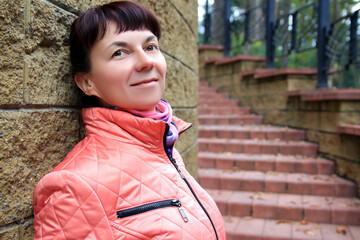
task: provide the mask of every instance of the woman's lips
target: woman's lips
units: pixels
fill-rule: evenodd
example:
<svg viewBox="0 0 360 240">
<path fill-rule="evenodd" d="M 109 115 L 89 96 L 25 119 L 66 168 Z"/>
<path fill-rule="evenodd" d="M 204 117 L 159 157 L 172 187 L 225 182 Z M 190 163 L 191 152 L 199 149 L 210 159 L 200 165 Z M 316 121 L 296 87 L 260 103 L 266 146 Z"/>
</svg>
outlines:
<svg viewBox="0 0 360 240">
<path fill-rule="evenodd" d="M 133 84 L 129 85 L 132 87 L 146 87 L 155 85 L 158 80 L 156 79 L 148 79 L 150 80 L 146 80 Z"/>
</svg>

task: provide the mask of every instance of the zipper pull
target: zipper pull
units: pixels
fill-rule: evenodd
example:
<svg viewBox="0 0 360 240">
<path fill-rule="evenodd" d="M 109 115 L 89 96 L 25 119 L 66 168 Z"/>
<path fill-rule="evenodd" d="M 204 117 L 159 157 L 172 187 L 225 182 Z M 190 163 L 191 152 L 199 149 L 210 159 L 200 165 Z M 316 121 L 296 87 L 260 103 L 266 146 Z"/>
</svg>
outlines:
<svg viewBox="0 0 360 240">
<path fill-rule="evenodd" d="M 179 211 L 184 221 L 184 222 L 188 222 L 188 218 L 185 212 L 185 209 L 183 207 L 179 207 Z"/>
<path fill-rule="evenodd" d="M 184 221 L 184 222 L 188 222 L 188 218 L 185 212 L 185 209 L 183 208 L 179 199 L 173 199 L 172 201 L 172 205 L 179 207 L 179 211 Z"/>
<path fill-rule="evenodd" d="M 179 173 L 183 180 L 184 178 L 185 180 L 185 177 L 178 166 L 175 160 L 174 158 L 173 160 L 172 156 L 170 159 L 173 164 L 174 165 L 176 169 Z"/>
</svg>

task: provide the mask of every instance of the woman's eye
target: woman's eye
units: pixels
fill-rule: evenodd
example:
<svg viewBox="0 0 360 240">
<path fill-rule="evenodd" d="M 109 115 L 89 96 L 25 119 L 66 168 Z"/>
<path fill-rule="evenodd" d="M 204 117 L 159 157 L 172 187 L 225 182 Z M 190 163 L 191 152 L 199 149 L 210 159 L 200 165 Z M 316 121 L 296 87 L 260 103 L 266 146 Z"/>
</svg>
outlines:
<svg viewBox="0 0 360 240">
<path fill-rule="evenodd" d="M 150 45 L 145 49 L 149 51 L 154 51 L 158 49 L 159 48 L 155 45 Z"/>
<path fill-rule="evenodd" d="M 124 55 L 125 53 L 125 52 L 121 50 L 116 50 L 118 51 L 114 52 L 113 57 L 120 57 Z"/>
</svg>

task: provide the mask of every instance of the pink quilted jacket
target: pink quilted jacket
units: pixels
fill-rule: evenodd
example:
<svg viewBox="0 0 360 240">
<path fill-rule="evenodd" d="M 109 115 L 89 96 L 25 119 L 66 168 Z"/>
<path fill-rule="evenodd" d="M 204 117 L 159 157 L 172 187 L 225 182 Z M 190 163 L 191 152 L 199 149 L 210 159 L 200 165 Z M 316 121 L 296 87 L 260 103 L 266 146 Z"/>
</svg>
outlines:
<svg viewBox="0 0 360 240">
<path fill-rule="evenodd" d="M 137 117 L 125 112 L 103 108 L 88 108 L 83 110 L 83 115 L 87 137 L 77 144 L 64 160 L 38 183 L 34 191 L 34 217 L 35 239 L 96 239 L 100 240 L 123 239 L 137 239 L 208 240 L 217 239 L 221 240 L 225 239 L 225 233 L 223 221 L 219 211 L 213 200 L 189 174 L 186 169 L 179 153 L 174 149 L 172 158 L 167 156 L 164 147 L 164 136 L 168 128 L 165 122 L 144 118 Z M 180 133 L 191 126 L 177 118 L 172 117 Z"/>
</svg>

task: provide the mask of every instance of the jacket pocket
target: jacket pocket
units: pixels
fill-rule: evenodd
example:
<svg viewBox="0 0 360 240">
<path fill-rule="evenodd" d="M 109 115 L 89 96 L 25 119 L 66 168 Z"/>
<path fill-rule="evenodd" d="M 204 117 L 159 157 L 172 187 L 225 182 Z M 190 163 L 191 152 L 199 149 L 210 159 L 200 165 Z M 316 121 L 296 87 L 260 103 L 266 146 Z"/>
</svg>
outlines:
<svg viewBox="0 0 360 240">
<path fill-rule="evenodd" d="M 185 222 L 188 222 L 188 218 L 185 212 L 185 209 L 183 208 L 179 199 L 171 199 L 169 200 L 159 201 L 151 203 L 146 204 L 139 206 L 127 209 L 117 211 L 116 214 L 117 214 L 117 218 L 123 218 L 136 215 L 157 209 L 169 207 L 177 207 L 179 210 L 180 214 Z"/>
</svg>

